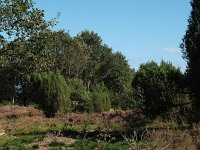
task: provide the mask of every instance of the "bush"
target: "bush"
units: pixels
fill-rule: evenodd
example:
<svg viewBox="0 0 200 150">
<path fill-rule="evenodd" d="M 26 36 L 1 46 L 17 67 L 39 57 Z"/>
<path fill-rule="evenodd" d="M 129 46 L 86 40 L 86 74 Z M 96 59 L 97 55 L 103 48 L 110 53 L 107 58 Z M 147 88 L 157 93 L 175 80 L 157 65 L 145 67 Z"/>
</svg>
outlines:
<svg viewBox="0 0 200 150">
<path fill-rule="evenodd" d="M 32 86 L 31 95 L 35 94 L 35 98 L 33 95 L 32 98 L 33 100 L 38 102 L 41 106 L 45 113 L 47 117 L 53 117 L 57 111 L 58 112 L 64 113 L 68 111 L 69 111 L 71 102 L 70 101 L 70 96 L 71 92 L 70 87 L 66 84 L 65 79 L 61 76 L 59 71 L 56 71 L 56 73 L 51 72 L 38 74 L 33 75 L 32 80 L 31 78 Z"/>
<path fill-rule="evenodd" d="M 108 110 L 111 108 L 111 104 L 109 92 L 105 85 L 103 83 L 94 85 L 91 89 L 91 91 L 87 91 L 87 88 L 83 85 L 83 81 L 80 79 L 68 79 L 67 81 L 70 85 L 73 90 L 73 91 L 70 98 L 72 102 L 72 111 L 87 112 L 98 111 L 98 112 L 106 110 Z"/>
<path fill-rule="evenodd" d="M 120 108 L 123 110 L 128 110 L 133 108 L 137 108 L 138 106 L 138 104 L 136 100 L 135 101 L 134 92 L 132 91 L 127 91 L 126 93 L 122 93 L 119 98 L 121 98 L 119 100 Z"/>
<path fill-rule="evenodd" d="M 82 89 L 78 89 L 76 90 L 72 93 L 71 94 L 70 98 L 72 102 L 72 111 L 86 112 L 90 112 L 93 111 L 93 107 L 92 103 L 91 94 L 90 92 Z"/>
<path fill-rule="evenodd" d="M 152 61 L 145 64 L 142 64 L 136 74 L 133 80 L 133 84 L 132 84 L 135 91 L 135 94 L 137 94 L 139 100 L 142 101 L 142 106 L 147 114 L 151 116 L 159 115 L 161 113 L 167 111 L 180 101 L 179 97 L 180 89 L 180 84 L 183 79 L 183 76 L 179 69 L 175 68 L 171 63 L 167 63 L 163 61 L 161 62 L 160 66 L 156 64 L 156 63 Z"/>
<path fill-rule="evenodd" d="M 74 111 L 85 112 L 89 112 L 93 111 L 92 101 L 91 98 L 91 94 L 84 85 L 83 82 L 83 80 L 76 78 L 70 78 L 72 79 L 67 79 L 67 82 L 70 87 L 71 87 L 72 91 L 70 98 L 71 100 L 71 110 Z"/>
<path fill-rule="evenodd" d="M 105 85 L 102 82 L 101 84 L 97 84 L 93 87 L 91 91 L 92 95 L 92 99 L 94 108 L 94 111 L 98 111 L 98 112 L 102 111 L 106 111 L 110 109 L 111 107 L 111 102 L 109 92 Z"/>
</svg>

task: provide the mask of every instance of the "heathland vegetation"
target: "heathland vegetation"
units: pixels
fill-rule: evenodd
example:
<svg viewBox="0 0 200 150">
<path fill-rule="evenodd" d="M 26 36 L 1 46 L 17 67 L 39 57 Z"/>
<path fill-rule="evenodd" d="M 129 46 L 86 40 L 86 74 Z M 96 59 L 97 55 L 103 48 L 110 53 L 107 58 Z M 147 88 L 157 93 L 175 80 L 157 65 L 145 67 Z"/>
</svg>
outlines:
<svg viewBox="0 0 200 150">
<path fill-rule="evenodd" d="M 153 61 L 150 61 L 140 65 L 137 71 L 130 67 L 126 58 L 122 53 L 116 52 L 103 42 L 102 38 L 96 33 L 88 30 L 82 31 L 74 37 L 63 30 L 55 31 L 51 28 L 57 24 L 57 18 L 47 21 L 44 19 L 45 11 L 35 8 L 33 0 L 0 0 L 0 7 L 0 98 L 0 122 L 0 149 L 104 149 L 198 149 L 200 146 L 200 115 L 200 23 L 200 2 L 196 0 L 191 1 L 192 10 L 188 22 L 188 28 L 180 46 L 182 50 L 184 59 L 187 61 L 187 70 L 183 73 L 170 62 L 163 61 L 159 64 Z"/>
</svg>

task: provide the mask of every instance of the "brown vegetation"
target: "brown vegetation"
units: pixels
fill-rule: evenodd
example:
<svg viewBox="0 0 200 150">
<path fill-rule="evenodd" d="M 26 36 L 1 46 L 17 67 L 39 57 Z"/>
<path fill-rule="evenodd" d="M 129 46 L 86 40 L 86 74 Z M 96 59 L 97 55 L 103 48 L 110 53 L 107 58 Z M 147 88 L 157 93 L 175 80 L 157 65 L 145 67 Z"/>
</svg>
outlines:
<svg viewBox="0 0 200 150">
<path fill-rule="evenodd" d="M 88 132 L 92 132 L 92 130 L 98 130 L 97 127 L 101 127 L 101 132 L 103 129 L 107 129 L 106 134 L 110 134 L 107 131 L 113 130 L 113 128 L 109 128 L 113 125 L 123 128 L 127 126 L 125 119 L 133 111 L 113 111 L 98 113 L 94 113 L 90 114 L 86 113 L 70 113 L 65 115 L 57 114 L 55 118 L 46 118 L 42 111 L 32 108 L 34 107 L 8 106 L 0 106 L 0 128 L 4 130 L 7 135 L 15 136 L 22 134 L 31 134 L 37 132 L 44 132 L 47 134 L 43 139 L 26 145 L 28 148 L 34 145 L 38 145 L 40 149 L 47 149 L 49 144 L 54 141 L 62 142 L 68 144 L 72 144 L 77 140 L 74 138 L 69 138 L 71 137 L 70 133 L 64 134 L 60 133 L 61 129 L 66 125 L 68 130 L 70 126 L 74 129 L 81 132 L 86 128 L 88 128 Z M 169 122 L 160 121 L 157 119 L 141 129 L 137 128 L 129 129 L 130 136 L 125 133 L 118 131 L 123 137 L 125 142 L 129 145 L 130 149 L 164 149 L 166 150 L 171 149 L 176 149 L 180 150 L 184 149 L 189 150 L 198 149 L 200 144 L 200 125 L 198 124 L 189 125 L 184 128 L 179 128 L 176 122 Z M 96 126 L 90 130 L 88 126 Z M 135 115 L 130 115 L 133 117 Z M 79 130 L 80 125 L 81 129 Z"/>
</svg>

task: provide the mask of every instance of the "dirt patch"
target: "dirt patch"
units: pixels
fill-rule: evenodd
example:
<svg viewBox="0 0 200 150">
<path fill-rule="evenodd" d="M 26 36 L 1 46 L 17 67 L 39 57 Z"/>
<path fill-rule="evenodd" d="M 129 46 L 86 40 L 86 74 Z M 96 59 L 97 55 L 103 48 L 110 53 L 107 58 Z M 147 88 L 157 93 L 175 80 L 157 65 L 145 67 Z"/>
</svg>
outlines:
<svg viewBox="0 0 200 150">
<path fill-rule="evenodd" d="M 76 140 L 71 138 L 65 137 L 58 135 L 51 134 L 47 134 L 42 140 L 34 142 L 30 144 L 24 145 L 27 147 L 32 147 L 36 145 L 37 145 L 38 149 L 39 150 L 45 150 L 49 149 L 51 143 L 53 142 L 57 142 L 62 143 L 66 145 L 70 145 L 75 143 L 76 141 Z"/>
</svg>

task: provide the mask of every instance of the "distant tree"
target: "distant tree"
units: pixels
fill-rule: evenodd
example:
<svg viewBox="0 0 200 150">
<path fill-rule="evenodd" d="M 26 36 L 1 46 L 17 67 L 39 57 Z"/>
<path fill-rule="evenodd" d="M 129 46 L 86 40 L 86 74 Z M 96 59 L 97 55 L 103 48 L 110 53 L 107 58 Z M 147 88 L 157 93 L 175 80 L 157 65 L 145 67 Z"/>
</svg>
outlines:
<svg viewBox="0 0 200 150">
<path fill-rule="evenodd" d="M 68 41 L 67 38 L 63 44 L 61 45 L 65 45 L 65 48 L 56 55 L 58 56 L 57 59 L 58 67 L 61 71 L 62 75 L 64 75 L 66 79 L 67 78 L 82 78 L 83 70 L 86 70 L 88 66 L 87 66 L 90 55 L 89 50 L 87 46 L 84 41 L 79 40 L 76 38 L 68 38 Z"/>
<path fill-rule="evenodd" d="M 79 41 L 83 41 L 86 45 L 87 47 L 87 51 L 89 55 L 88 59 L 87 60 L 86 68 L 83 70 L 83 74 L 82 77 L 85 83 L 88 90 L 90 90 L 92 84 L 93 85 L 98 82 L 103 79 L 99 76 L 99 70 L 102 64 L 104 64 L 107 55 L 111 54 L 111 53 L 110 49 L 108 49 L 104 48 L 101 37 L 96 33 L 95 33 L 92 31 L 88 31 L 86 30 L 77 35 L 76 39 Z"/>
<path fill-rule="evenodd" d="M 200 110 L 200 1 L 198 0 L 192 0 L 191 3 L 192 9 L 188 22 L 188 28 L 183 39 L 183 41 L 181 45 L 182 53 L 183 51 L 183 56 L 187 62 L 187 69 L 186 71 L 188 79 L 188 84 L 193 94 L 193 105 L 199 112 Z"/>
<path fill-rule="evenodd" d="M 65 50 L 68 46 L 68 44 L 71 38 L 68 33 L 67 33 L 63 30 L 55 31 L 49 30 L 45 30 L 45 31 L 38 33 L 38 35 L 37 36 L 33 36 L 27 40 L 27 49 L 29 49 L 33 57 L 32 56 L 31 62 L 34 64 L 30 65 L 35 68 L 31 69 L 35 71 L 35 72 L 39 72 L 56 71 L 57 69 L 62 70 L 62 64 L 60 64 L 61 58 L 61 57 L 64 53 Z"/>
<path fill-rule="evenodd" d="M 121 53 L 117 52 L 118 53 L 113 53 L 111 48 L 110 48 L 106 45 L 102 43 L 102 40 L 100 36 L 92 31 L 88 31 L 86 30 L 77 35 L 76 39 L 85 43 L 87 47 L 87 51 L 89 55 L 87 58 L 86 69 L 83 70 L 83 75 L 82 77 L 89 91 L 91 85 L 94 85 L 98 83 L 104 82 L 108 89 L 118 93 L 123 93 L 125 89 L 125 88 L 129 88 L 131 87 L 132 75 L 132 71 L 126 59 Z"/>
<path fill-rule="evenodd" d="M 110 92 L 111 96 L 112 106 L 116 108 L 122 108 L 121 105 L 123 105 L 123 98 L 127 98 L 130 99 L 129 94 L 128 94 L 131 90 L 131 86 L 133 75 L 133 71 L 130 67 L 127 60 L 126 59 L 120 52 L 115 52 L 117 53 L 112 53 L 107 59 L 105 64 L 101 66 L 100 73 L 105 76 L 103 76 L 102 81 L 103 81 Z"/>
<path fill-rule="evenodd" d="M 179 99 L 178 95 L 180 91 L 179 88 L 179 84 L 181 80 L 182 82 L 183 76 L 179 69 L 175 68 L 171 63 L 167 63 L 163 61 L 161 62 L 160 66 L 156 63 L 152 61 L 145 64 L 140 65 L 139 69 L 136 73 L 132 84 L 134 89 L 138 95 L 138 99 L 140 104 L 140 108 L 141 106 L 149 116 L 155 116 L 167 111 L 171 108 L 175 106 L 174 105 L 178 103 Z"/>
<path fill-rule="evenodd" d="M 133 71 L 130 67 L 127 60 L 126 60 L 125 56 L 123 56 L 120 52 L 116 52 L 111 55 L 110 59 L 108 59 L 106 65 L 104 66 L 109 72 L 109 74 L 103 80 L 105 84 L 108 88 L 109 89 L 114 92 L 118 94 L 125 92 L 126 90 L 131 88 L 131 84 L 133 76 Z"/>
</svg>

